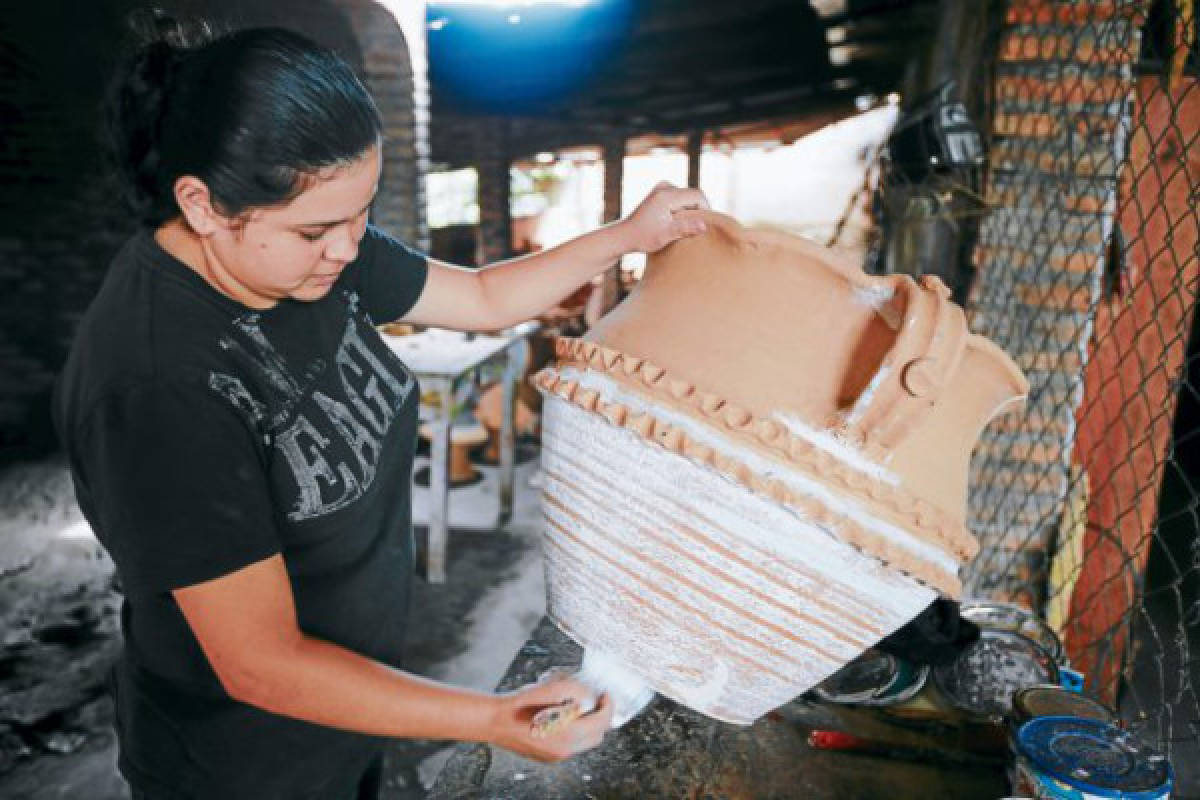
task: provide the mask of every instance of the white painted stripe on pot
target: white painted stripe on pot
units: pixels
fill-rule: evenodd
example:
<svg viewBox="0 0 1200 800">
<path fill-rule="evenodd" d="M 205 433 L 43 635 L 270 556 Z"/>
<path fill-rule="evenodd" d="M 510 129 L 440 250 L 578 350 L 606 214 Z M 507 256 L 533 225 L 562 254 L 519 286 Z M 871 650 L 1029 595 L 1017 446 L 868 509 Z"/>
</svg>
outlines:
<svg viewBox="0 0 1200 800">
<path fill-rule="evenodd" d="M 750 724 L 764 712 L 792 700 L 794 682 L 773 680 L 762 671 L 746 665 L 743 659 L 727 650 L 727 643 L 706 634 L 689 619 L 671 620 L 657 611 L 649 614 L 645 607 L 631 601 L 628 592 L 580 592 L 578 587 L 615 580 L 606 571 L 563 551 L 559 540 L 551 540 L 545 550 L 548 567 L 548 602 L 552 618 L 566 634 L 585 647 L 613 648 L 608 657 L 621 660 L 626 672 L 639 676 L 653 689 L 685 705 L 734 724 Z M 627 688 L 629 679 L 622 674 L 618 683 Z M 820 681 L 797 674 L 797 681 L 811 680 L 814 684 Z"/>
<path fill-rule="evenodd" d="M 767 623 L 791 632 L 800 628 L 806 630 L 816 646 L 839 657 L 853 656 L 872 643 L 847 630 L 844 615 L 839 619 L 823 619 L 812 613 L 826 602 L 820 594 L 799 595 L 776 582 L 767 581 L 764 567 L 754 568 L 754 562 L 739 563 L 711 545 L 704 537 L 691 536 L 680 531 L 681 522 L 656 513 L 630 497 L 628 510 L 620 515 L 606 514 L 598 504 L 612 501 L 612 491 L 585 477 L 582 470 L 572 471 L 569 483 L 560 481 L 556 470 L 547 464 L 544 472 L 555 484 L 546 486 L 546 493 L 585 517 L 603 520 L 604 534 L 620 539 L 625 546 L 638 548 L 655 557 L 655 564 L 668 565 L 685 577 L 727 598 L 735 604 L 756 614 Z"/>
<path fill-rule="evenodd" d="M 881 482 L 898 487 L 901 482 L 898 475 L 877 462 L 871 460 L 859 449 L 830 432 L 812 427 L 796 416 L 782 412 L 775 412 L 771 417 L 785 426 L 789 431 L 828 453 L 850 467 Z M 647 402 L 645 396 L 629 394 L 625 388 L 603 373 L 574 366 L 559 367 L 559 372 L 564 380 L 575 380 L 585 387 L 598 391 L 611 401 L 615 397 L 631 397 L 640 406 L 645 406 Z M 681 418 L 693 424 L 703 424 L 668 407 L 653 405 L 653 414 L 676 425 Z M 741 450 L 745 447 L 717 434 L 705 425 L 704 432 L 720 439 L 722 448 Z M 767 464 L 777 468 L 776 462 L 763 459 Z M 634 407 L 632 403 L 627 403 L 621 398 L 622 403 Z"/>
<path fill-rule="evenodd" d="M 855 594 L 853 584 L 841 584 L 842 575 L 832 579 L 820 576 L 795 559 L 783 560 L 775 551 L 753 546 L 739 528 L 727 530 L 702 513 L 694 493 L 681 493 L 678 486 L 646 483 L 665 476 L 634 476 L 621 474 L 620 468 L 606 462 L 604 450 L 596 449 L 585 455 L 590 467 L 581 462 L 579 453 L 566 454 L 547 445 L 543 449 L 543 464 L 553 463 L 577 481 L 604 467 L 610 482 L 618 486 L 624 502 L 642 513 L 662 515 L 665 527 L 669 527 L 689 546 L 701 547 L 712 551 L 712 559 L 720 559 L 738 577 L 753 576 L 766 592 L 778 593 L 792 601 L 809 602 L 804 611 L 832 629 L 844 629 L 848 620 L 860 627 L 869 627 L 866 621 L 877 614 L 876 606 L 863 604 Z M 894 580 L 895 576 L 880 565 L 884 580 Z M 827 535 L 820 532 L 822 542 Z"/>
<path fill-rule="evenodd" d="M 559 370 L 564 380 L 576 381 L 585 388 L 597 391 L 606 402 L 616 402 L 638 413 L 648 413 L 683 430 L 690 437 L 740 461 L 763 478 L 780 480 L 793 490 L 822 502 L 835 514 L 851 520 L 920 558 L 956 575 L 959 564 L 954 556 L 938 547 L 920 540 L 907 531 L 873 515 L 859 503 L 832 490 L 818 481 L 721 434 L 712 427 L 668 407 L 656 404 L 644 396 L 628 391 L 607 376 L 593 371 L 568 367 Z M 560 403 L 566 402 L 551 393 L 545 393 L 547 398 L 555 398 Z M 603 424 L 608 425 L 607 421 L 596 415 Z"/>
<path fill-rule="evenodd" d="M 556 397 L 546 397 L 543 465 L 549 476 L 544 490 L 577 518 L 550 503 L 543 504 L 548 523 L 546 557 L 551 616 L 572 635 L 618 659 L 662 693 L 712 716 L 744 724 L 818 683 L 875 641 L 911 619 L 933 600 L 936 593 L 849 547 L 797 514 L 703 466 L 664 449 Z M 712 547 L 696 547 L 696 558 L 711 565 L 710 571 L 638 531 L 651 525 L 659 535 L 674 535 L 691 546 L 696 540 L 677 531 L 681 523 L 762 569 L 756 588 L 767 594 L 798 583 L 832 601 L 851 596 L 856 618 L 867 621 L 869 629 L 840 619 L 845 634 L 862 645 L 835 640 L 822 626 L 798 626 L 806 641 L 791 641 L 761 624 L 766 620 L 786 630 L 794 623 L 774 605 L 719 580 L 721 570 L 751 578 L 745 567 L 722 562 L 722 554 Z M 672 569 L 722 598 L 733 598 L 734 607 L 708 597 L 669 574 Z M 660 512 L 646 514 L 656 497 L 671 499 Z M 573 458 L 586 458 L 589 470 L 572 469 Z M 699 617 L 708 615 L 726 631 L 704 624 Z M 795 603 L 803 597 L 779 592 L 784 601 Z M 695 508 L 695 517 L 684 519 L 688 505 Z M 748 620 L 739 608 L 752 612 L 759 620 Z M 795 656 L 771 652 L 791 648 Z"/>
<path fill-rule="evenodd" d="M 806 655 L 794 643 L 774 634 L 753 618 L 716 596 L 708 596 L 696 589 L 688 574 L 676 564 L 670 564 L 671 570 L 680 576 L 668 574 L 659 561 L 660 555 L 625 529 L 619 527 L 612 515 L 593 525 L 579 522 L 548 506 L 544 511 L 549 522 L 578 537 L 594 560 L 598 554 L 624 576 L 625 585 L 674 614 L 697 610 L 724 631 L 723 635 L 734 638 L 744 650 L 766 668 L 786 677 L 799 667 Z"/>
<path fill-rule="evenodd" d="M 545 408 L 544 430 L 549 434 L 551 452 L 587 454 L 587 459 L 605 463 L 612 477 L 629 476 L 631 496 L 686 498 L 689 505 L 726 530 L 740 531 L 745 541 L 789 562 L 804 564 L 828 576 L 845 576 L 843 588 L 853 593 L 863 591 L 856 583 L 864 574 L 884 583 L 878 596 L 868 593 L 863 603 L 870 608 L 885 607 L 890 594 L 916 582 L 857 551 L 823 528 L 804 518 L 797 510 L 758 495 L 723 474 L 646 441 L 630 430 L 613 426 L 600 415 L 591 413 L 549 394 Z M 603 441 L 604 448 L 592 444 Z"/>
<path fill-rule="evenodd" d="M 899 476 L 885 467 L 871 460 L 856 447 L 833 433 L 812 427 L 795 415 L 782 412 L 774 412 L 770 417 L 783 425 L 789 432 L 802 438 L 853 468 L 876 479 L 893 486 L 899 486 L 901 481 Z M 848 419 L 848 423 L 854 422 Z"/>
<path fill-rule="evenodd" d="M 626 482 L 613 503 L 620 507 L 627 497 L 686 499 L 694 515 L 688 522 L 714 521 L 720 530 L 738 532 L 737 538 L 723 537 L 726 544 L 745 543 L 742 555 L 753 562 L 762 562 L 764 553 L 786 565 L 785 575 L 796 565 L 824 574 L 835 586 L 813 586 L 814 591 L 828 591 L 831 587 L 844 596 L 858 598 L 863 613 L 877 615 L 895 592 L 904 592 L 914 581 L 845 545 L 791 509 L 751 493 L 738 483 L 705 466 L 646 442 L 633 432 L 610 425 L 603 418 L 551 397 L 546 408 L 547 445 L 542 458 L 554 459 L 557 452 L 585 455 L 592 463 L 603 464 L 611 479 Z M 877 595 L 865 591 L 859 583 L 865 575 L 882 584 Z M 546 465 L 577 475 L 570 464 L 559 466 L 549 459 Z M 710 526 L 703 526 L 706 534 L 719 541 L 723 538 Z M 605 441 L 606 447 L 585 447 L 588 441 Z"/>
</svg>

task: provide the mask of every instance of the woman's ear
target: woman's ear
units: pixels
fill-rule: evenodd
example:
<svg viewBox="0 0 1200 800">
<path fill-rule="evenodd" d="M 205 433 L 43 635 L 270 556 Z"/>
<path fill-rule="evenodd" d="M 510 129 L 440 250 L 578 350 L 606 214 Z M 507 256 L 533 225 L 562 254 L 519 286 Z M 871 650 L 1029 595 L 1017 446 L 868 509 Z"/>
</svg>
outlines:
<svg viewBox="0 0 1200 800">
<path fill-rule="evenodd" d="M 213 206 L 212 199 L 207 186 L 201 179 L 191 175 L 183 175 L 177 179 L 174 185 L 174 197 L 185 221 L 190 229 L 199 236 L 207 236 L 215 232 L 223 219 Z"/>
</svg>

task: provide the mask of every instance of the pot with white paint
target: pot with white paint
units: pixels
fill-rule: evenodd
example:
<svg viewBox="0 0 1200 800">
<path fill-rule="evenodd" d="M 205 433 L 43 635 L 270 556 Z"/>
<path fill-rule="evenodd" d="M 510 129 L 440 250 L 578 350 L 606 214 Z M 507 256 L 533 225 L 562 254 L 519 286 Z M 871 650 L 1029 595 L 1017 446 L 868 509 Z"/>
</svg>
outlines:
<svg viewBox="0 0 1200 800">
<path fill-rule="evenodd" d="M 589 674 L 632 697 L 654 690 L 715 718 L 745 725 L 815 685 L 918 614 L 940 593 L 956 598 L 962 589 L 956 573 L 979 549 L 964 523 L 968 458 L 984 424 L 999 412 L 1020 408 L 1028 386 L 1013 362 L 992 343 L 967 331 L 964 316 L 939 280 L 868 276 L 824 248 L 793 236 L 745 229 L 729 217 L 707 214 L 708 233 L 678 242 L 653 256 L 633 293 L 582 339 L 559 339 L 556 363 L 536 379 L 545 396 L 542 463 L 548 612 L 558 626 L 586 648 Z M 637 710 L 633 698 L 617 708 L 621 718 Z"/>
</svg>

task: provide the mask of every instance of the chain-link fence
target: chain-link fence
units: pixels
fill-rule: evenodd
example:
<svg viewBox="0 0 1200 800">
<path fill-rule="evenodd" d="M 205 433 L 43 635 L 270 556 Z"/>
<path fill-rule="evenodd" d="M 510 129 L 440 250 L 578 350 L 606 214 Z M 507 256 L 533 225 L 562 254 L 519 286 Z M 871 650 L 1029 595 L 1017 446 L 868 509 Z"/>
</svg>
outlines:
<svg viewBox="0 0 1200 800">
<path fill-rule="evenodd" d="M 1200 68 L 1194 0 L 1010 0 L 989 44 L 986 111 L 977 122 L 986 158 L 956 157 L 937 118 L 949 99 L 927 98 L 900 121 L 921 135 L 895 138 L 882 168 L 876 209 L 883 235 L 873 253 L 876 271 L 940 272 L 967 307 L 973 329 L 1002 345 L 1023 368 L 1032 385 L 1025 414 L 1001 419 L 985 430 L 971 467 L 970 526 L 984 547 L 966 574 L 968 596 L 1018 603 L 1041 613 L 1064 640 L 1073 666 L 1087 675 L 1087 691 L 1116 707 L 1125 725 L 1173 755 L 1181 795 L 1200 793 L 1200 704 L 1197 693 L 1200 596 L 1200 327 L 1193 324 L 1200 271 L 1198 196 L 1200 189 Z"/>
</svg>

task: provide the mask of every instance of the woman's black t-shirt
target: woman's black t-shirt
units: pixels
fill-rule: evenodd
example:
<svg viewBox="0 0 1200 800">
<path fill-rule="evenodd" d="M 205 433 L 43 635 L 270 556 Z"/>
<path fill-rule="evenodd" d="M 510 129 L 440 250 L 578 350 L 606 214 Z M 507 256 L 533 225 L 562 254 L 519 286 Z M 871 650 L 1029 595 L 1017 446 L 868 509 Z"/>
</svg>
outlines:
<svg viewBox="0 0 1200 800">
<path fill-rule="evenodd" d="M 268 311 L 252 311 L 212 289 L 200 276 L 161 249 L 149 231 L 134 236 L 117 255 L 99 292 L 82 321 L 55 394 L 55 422 L 68 452 L 80 508 L 116 563 L 126 598 L 122 609 L 123 654 L 113 674 L 121 769 L 130 781 L 153 796 L 267 800 L 349 796 L 356 778 L 380 749 L 380 740 L 275 715 L 233 700 L 224 691 L 176 604 L 170 590 L 215 578 L 279 553 L 290 576 L 300 628 L 307 633 L 394 666 L 400 665 L 413 561 L 410 513 L 410 482 L 419 391 L 414 377 L 383 343 L 373 324 L 398 319 L 416 303 L 427 277 L 427 260 L 374 228 L 368 228 L 358 254 L 325 297 L 315 302 L 283 301 Z"/>
</svg>

